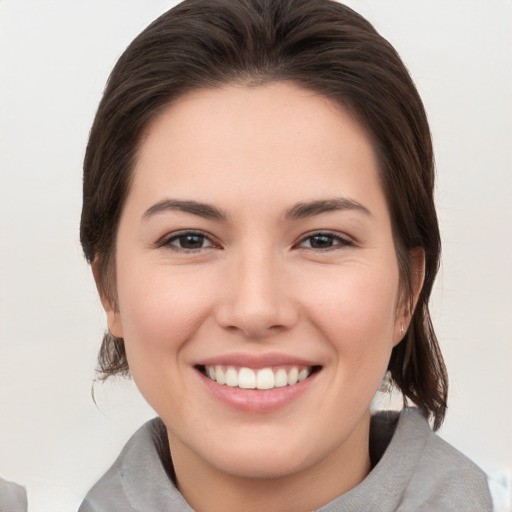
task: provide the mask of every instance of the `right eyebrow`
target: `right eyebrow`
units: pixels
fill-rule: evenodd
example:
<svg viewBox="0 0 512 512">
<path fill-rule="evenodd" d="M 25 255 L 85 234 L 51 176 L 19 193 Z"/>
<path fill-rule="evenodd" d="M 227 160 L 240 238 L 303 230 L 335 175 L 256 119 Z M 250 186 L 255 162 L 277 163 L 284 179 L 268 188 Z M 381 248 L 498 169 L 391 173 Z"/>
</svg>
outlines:
<svg viewBox="0 0 512 512">
<path fill-rule="evenodd" d="M 144 221 L 159 213 L 169 211 L 179 211 L 199 216 L 205 218 L 216 220 L 227 220 L 227 215 L 222 210 L 210 204 L 189 200 L 165 199 L 155 204 L 146 210 L 142 217 Z"/>
<path fill-rule="evenodd" d="M 285 217 L 294 220 L 307 218 L 324 213 L 336 211 L 353 210 L 361 212 L 368 216 L 372 216 L 371 212 L 364 206 L 356 200 L 344 197 L 339 197 L 321 200 L 315 200 L 308 202 L 300 202 L 296 204 L 291 208 L 285 211 Z"/>
</svg>

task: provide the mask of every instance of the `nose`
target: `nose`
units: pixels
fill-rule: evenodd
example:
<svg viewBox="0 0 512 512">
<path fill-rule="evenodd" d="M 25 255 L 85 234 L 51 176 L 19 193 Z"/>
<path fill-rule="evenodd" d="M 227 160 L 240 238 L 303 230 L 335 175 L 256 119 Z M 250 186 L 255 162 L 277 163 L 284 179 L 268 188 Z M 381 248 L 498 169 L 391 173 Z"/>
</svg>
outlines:
<svg viewBox="0 0 512 512">
<path fill-rule="evenodd" d="M 291 328 L 297 323 L 299 316 L 299 309 L 297 304 L 293 299 L 293 294 L 291 288 L 287 286 L 286 271 L 277 257 L 253 251 L 249 254 L 242 255 L 235 261 L 230 262 L 224 289 L 223 298 L 216 311 L 216 319 L 218 324 L 228 330 L 241 333 L 247 338 L 256 340 L 268 337 Z"/>
</svg>

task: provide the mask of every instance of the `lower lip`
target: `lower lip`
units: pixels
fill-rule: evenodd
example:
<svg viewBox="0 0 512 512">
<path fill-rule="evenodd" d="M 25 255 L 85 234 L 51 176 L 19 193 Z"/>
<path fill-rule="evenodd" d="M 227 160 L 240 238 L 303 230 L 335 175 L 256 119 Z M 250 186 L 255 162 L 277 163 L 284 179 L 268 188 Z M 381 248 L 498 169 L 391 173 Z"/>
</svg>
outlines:
<svg viewBox="0 0 512 512">
<path fill-rule="evenodd" d="M 308 389 L 316 378 L 319 372 L 315 372 L 306 379 L 294 385 L 266 390 L 241 389 L 237 387 L 232 387 L 225 385 L 219 384 L 198 372 L 204 384 L 212 395 L 221 402 L 230 407 L 241 411 L 259 413 L 273 412 L 293 402 Z"/>
</svg>

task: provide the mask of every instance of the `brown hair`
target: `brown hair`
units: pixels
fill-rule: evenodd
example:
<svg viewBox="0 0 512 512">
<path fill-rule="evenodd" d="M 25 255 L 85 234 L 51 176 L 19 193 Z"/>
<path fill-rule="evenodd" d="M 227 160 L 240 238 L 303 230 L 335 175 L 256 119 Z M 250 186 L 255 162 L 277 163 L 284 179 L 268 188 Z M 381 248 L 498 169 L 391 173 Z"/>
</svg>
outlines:
<svg viewBox="0 0 512 512">
<path fill-rule="evenodd" d="M 405 339 L 393 349 L 389 365 L 392 381 L 403 393 L 405 404 L 408 398 L 432 417 L 435 429 L 441 425 L 446 409 L 447 387 L 446 371 L 430 318 L 428 302 L 439 263 L 440 237 L 433 197 L 434 165 L 430 131 L 422 102 L 404 65 L 393 47 L 362 17 L 347 7 L 330 0 L 186 0 L 157 19 L 134 40 L 120 58 L 111 74 L 93 124 L 84 162 L 84 192 L 80 234 L 87 261 L 97 260 L 107 296 L 115 303 L 115 241 L 120 216 L 130 185 L 131 173 L 143 130 L 154 117 L 171 102 L 192 90 L 229 84 L 255 85 L 280 81 L 290 81 L 337 101 L 355 115 L 370 136 L 379 160 L 380 177 L 390 210 L 401 283 L 410 298 L 412 284 L 411 251 L 421 247 L 425 253 L 424 284 Z M 123 340 L 106 333 L 98 357 L 100 378 L 129 373 Z"/>
</svg>

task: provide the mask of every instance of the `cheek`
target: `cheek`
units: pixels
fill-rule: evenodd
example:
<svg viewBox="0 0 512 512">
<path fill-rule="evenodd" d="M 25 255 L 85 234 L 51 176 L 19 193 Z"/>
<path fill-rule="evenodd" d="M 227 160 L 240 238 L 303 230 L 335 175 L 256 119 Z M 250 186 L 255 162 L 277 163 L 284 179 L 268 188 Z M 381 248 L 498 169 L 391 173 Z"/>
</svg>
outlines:
<svg viewBox="0 0 512 512">
<path fill-rule="evenodd" d="M 398 288 L 394 280 L 383 279 L 377 275 L 345 281 L 339 294 L 332 294 L 329 308 L 324 310 L 326 336 L 334 347 L 337 359 L 337 373 L 334 387 L 341 390 L 338 399 L 340 404 L 345 404 L 346 410 L 362 414 L 368 409 L 380 386 L 388 366 L 393 344 L 396 304 Z M 329 323 L 329 317 L 337 320 Z"/>
<path fill-rule="evenodd" d="M 176 358 L 181 348 L 190 338 L 208 314 L 212 286 L 206 286 L 205 280 L 189 274 L 185 277 L 164 267 L 146 273 L 142 272 L 128 279 L 118 280 L 123 285 L 119 289 L 119 307 L 122 321 L 125 343 L 131 368 L 143 360 L 150 361 L 155 358 L 166 357 Z"/>
<path fill-rule="evenodd" d="M 163 266 L 159 268 L 152 267 L 151 272 L 131 273 L 130 278 L 119 279 L 119 307 L 123 328 L 126 352 L 131 374 L 137 386 L 150 405 L 160 414 L 172 403 L 174 407 L 180 407 L 182 397 L 186 392 L 184 371 L 186 367 L 183 363 L 185 350 L 196 334 L 208 315 L 211 300 L 212 286 L 207 287 L 204 279 L 181 275 L 174 270 L 171 274 L 169 267 Z"/>
<path fill-rule="evenodd" d="M 368 268 L 361 267 L 343 271 L 323 280 L 318 280 L 316 290 L 309 295 L 310 310 L 314 312 L 314 323 L 333 347 L 340 363 L 355 370 L 366 364 L 385 369 L 392 346 L 396 317 L 396 309 L 398 297 L 398 271 L 388 267 L 381 273 L 378 268 L 370 272 Z"/>
</svg>

